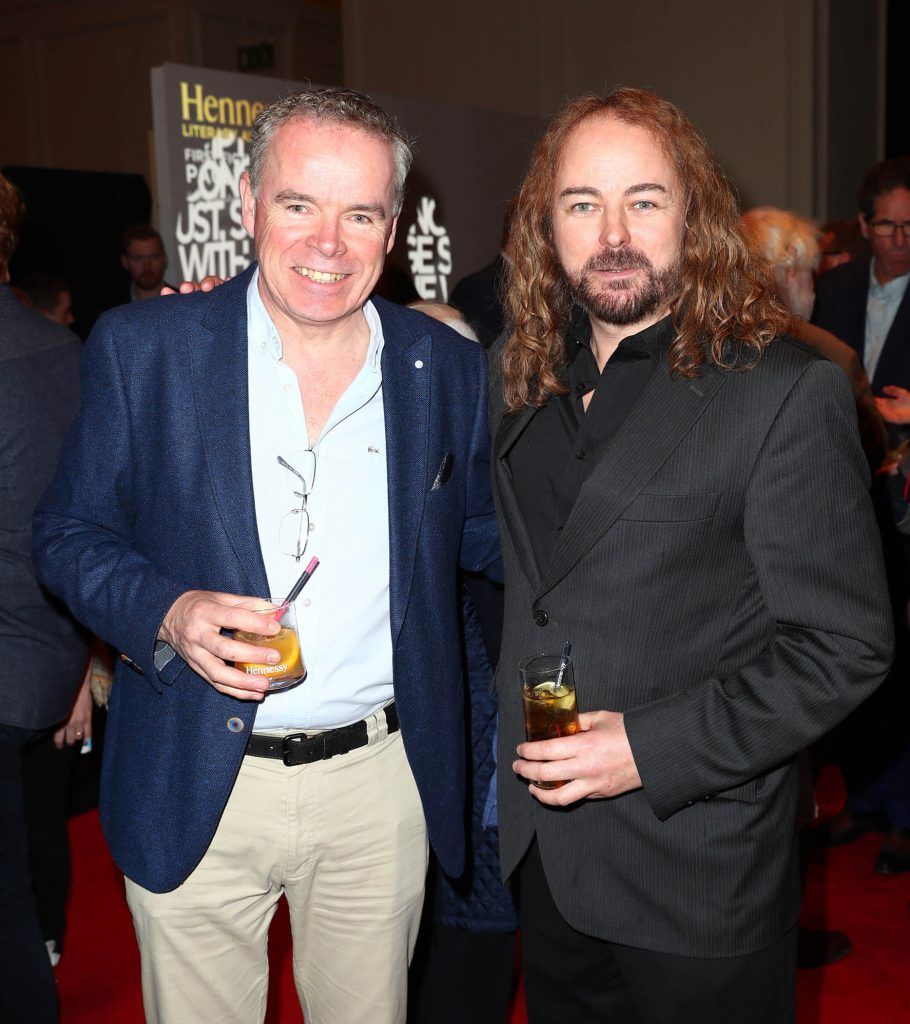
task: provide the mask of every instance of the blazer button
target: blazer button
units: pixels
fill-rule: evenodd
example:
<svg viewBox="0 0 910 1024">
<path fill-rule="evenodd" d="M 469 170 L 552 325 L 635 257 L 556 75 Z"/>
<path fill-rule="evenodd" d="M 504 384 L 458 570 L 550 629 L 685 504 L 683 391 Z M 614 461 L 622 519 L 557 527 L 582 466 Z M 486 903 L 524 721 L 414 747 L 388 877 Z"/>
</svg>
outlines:
<svg viewBox="0 0 910 1024">
<path fill-rule="evenodd" d="M 234 733 L 238 733 L 242 732 L 245 726 L 243 720 L 237 717 L 229 718 L 226 723 L 228 730 Z"/>
<path fill-rule="evenodd" d="M 548 615 L 544 610 L 539 609 L 534 612 L 533 618 L 536 624 L 541 627 L 546 626 L 549 620 Z"/>
</svg>

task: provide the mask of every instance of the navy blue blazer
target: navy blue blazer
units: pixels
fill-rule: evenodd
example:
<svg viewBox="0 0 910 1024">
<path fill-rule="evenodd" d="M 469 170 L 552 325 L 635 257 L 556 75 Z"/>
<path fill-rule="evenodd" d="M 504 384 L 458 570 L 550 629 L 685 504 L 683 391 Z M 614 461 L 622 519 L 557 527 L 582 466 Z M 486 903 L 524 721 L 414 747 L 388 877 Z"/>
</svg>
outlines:
<svg viewBox="0 0 910 1024">
<path fill-rule="evenodd" d="M 812 322 L 834 334 L 855 349 L 864 363 L 866 308 L 868 297 L 870 260 L 848 262 L 831 269 L 819 278 Z M 898 308 L 881 352 L 872 381 L 873 390 L 878 393 L 886 385 L 910 386 L 910 288 L 908 288 Z"/>
<path fill-rule="evenodd" d="M 169 891 L 185 879 L 206 851 L 234 783 L 259 705 L 222 695 L 176 658 L 158 673 L 152 655 L 160 623 L 176 597 L 191 587 L 253 595 L 268 592 L 255 521 L 248 420 L 246 296 L 252 270 L 210 293 L 151 300 L 116 309 L 100 318 L 87 344 L 83 368 L 83 399 L 55 478 L 36 512 L 35 560 L 39 576 L 92 629 L 135 662 L 139 672 L 120 664 L 112 696 L 102 781 L 101 818 L 113 855 L 124 873 L 151 891 Z M 457 568 L 501 575 L 491 494 L 486 406 L 487 378 L 483 349 L 423 315 L 376 299 L 385 339 L 382 361 L 389 495 L 390 603 L 395 693 L 405 748 L 419 789 L 434 850 L 447 873 L 459 874 L 464 860 L 464 700 L 459 637 Z M 451 474 L 442 487 L 432 487 L 445 456 L 451 455 Z M 227 727 L 237 717 L 244 723 L 240 732 Z"/>
</svg>

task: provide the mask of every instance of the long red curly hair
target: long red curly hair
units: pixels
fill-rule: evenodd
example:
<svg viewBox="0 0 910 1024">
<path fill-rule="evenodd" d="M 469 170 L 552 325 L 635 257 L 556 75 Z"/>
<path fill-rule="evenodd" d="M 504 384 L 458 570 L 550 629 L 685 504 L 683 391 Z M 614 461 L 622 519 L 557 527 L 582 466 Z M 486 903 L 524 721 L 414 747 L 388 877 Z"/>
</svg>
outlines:
<svg viewBox="0 0 910 1024">
<path fill-rule="evenodd" d="M 677 337 L 669 350 L 669 371 L 681 377 L 694 377 L 708 361 L 726 369 L 747 369 L 756 365 L 771 339 L 787 330 L 792 318 L 777 296 L 766 262 L 753 248 L 743 230 L 733 189 L 709 150 L 706 141 L 676 106 L 648 91 L 620 87 L 604 95 L 587 95 L 574 100 L 554 119 L 536 147 L 516 201 L 507 251 L 509 258 L 505 302 L 513 330 L 503 350 L 501 367 L 506 411 L 515 413 L 527 405 L 538 407 L 567 390 L 561 378 L 565 361 L 564 336 L 571 315 L 572 299 L 555 250 L 552 227 L 552 208 L 558 163 L 567 138 L 587 117 L 608 116 L 649 131 L 673 164 L 684 191 L 686 228 L 682 246 L 678 289 L 670 302 Z"/>
</svg>

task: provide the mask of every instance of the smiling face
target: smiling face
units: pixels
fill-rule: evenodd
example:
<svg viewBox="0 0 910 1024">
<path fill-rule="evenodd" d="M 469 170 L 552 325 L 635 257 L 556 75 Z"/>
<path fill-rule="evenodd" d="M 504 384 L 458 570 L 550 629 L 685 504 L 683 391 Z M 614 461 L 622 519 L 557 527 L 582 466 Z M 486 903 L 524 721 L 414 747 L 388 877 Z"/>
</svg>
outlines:
<svg viewBox="0 0 910 1024">
<path fill-rule="evenodd" d="M 863 235 L 869 241 L 874 257 L 875 274 L 881 284 L 885 284 L 894 279 L 910 272 L 910 228 L 897 227 L 889 237 L 875 234 L 873 224 L 889 222 L 893 225 L 910 225 L 910 191 L 900 187 L 876 196 L 874 203 L 874 216 L 869 223 L 861 213 L 859 219 Z"/>
<path fill-rule="evenodd" d="M 379 278 L 385 258 L 394 241 L 394 160 L 390 144 L 357 128 L 297 119 L 279 127 L 266 153 L 258 196 L 254 196 L 247 175 L 241 180 L 243 224 L 254 237 L 260 272 L 259 285 L 264 304 L 279 328 L 283 324 L 306 330 L 334 330 L 359 313 Z"/>
<path fill-rule="evenodd" d="M 610 325 L 634 325 L 639 331 L 664 316 L 676 285 L 685 220 L 684 197 L 673 166 L 647 131 L 609 116 L 588 117 L 570 136 L 561 153 L 555 180 L 552 213 L 553 234 L 558 257 L 573 296 L 594 320 Z"/>
</svg>

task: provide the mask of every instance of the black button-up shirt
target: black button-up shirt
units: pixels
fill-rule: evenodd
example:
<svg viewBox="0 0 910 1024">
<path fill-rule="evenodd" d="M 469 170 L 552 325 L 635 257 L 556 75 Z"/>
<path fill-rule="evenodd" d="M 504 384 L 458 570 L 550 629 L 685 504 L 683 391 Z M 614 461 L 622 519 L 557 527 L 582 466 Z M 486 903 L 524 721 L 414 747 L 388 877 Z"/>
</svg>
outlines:
<svg viewBox="0 0 910 1024">
<path fill-rule="evenodd" d="M 600 373 L 590 345 L 591 329 L 587 316 L 575 316 L 566 337 L 567 362 L 563 377 L 570 391 L 552 399 L 532 419 L 507 456 L 519 506 L 525 520 L 540 571 L 545 572 L 557 538 L 576 501 L 580 488 L 641 395 L 674 338 L 671 316 L 645 330 L 622 340 Z M 581 399 L 593 389 L 587 412 Z"/>
</svg>

